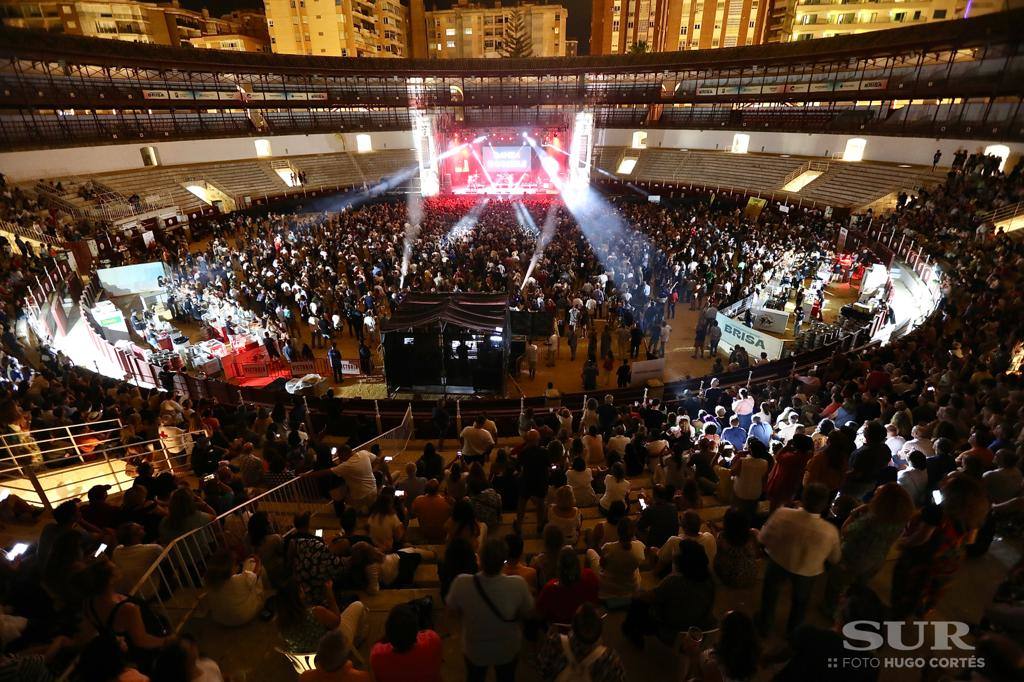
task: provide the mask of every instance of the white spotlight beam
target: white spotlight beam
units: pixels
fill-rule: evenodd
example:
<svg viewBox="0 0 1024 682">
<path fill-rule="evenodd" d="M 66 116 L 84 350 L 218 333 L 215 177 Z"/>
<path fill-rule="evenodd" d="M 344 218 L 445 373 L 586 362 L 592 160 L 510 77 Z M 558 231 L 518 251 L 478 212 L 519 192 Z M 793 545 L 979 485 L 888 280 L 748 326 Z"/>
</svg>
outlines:
<svg viewBox="0 0 1024 682">
<path fill-rule="evenodd" d="M 493 188 L 494 184 L 493 181 L 487 170 L 487 169 L 482 160 L 476 151 L 477 150 L 473 147 L 470 148 L 472 155 L 476 160 L 484 174 L 487 179 L 489 185 Z"/>
<path fill-rule="evenodd" d="M 539 146 L 533 139 L 524 132 L 523 135 L 532 149 L 536 152 L 541 161 L 541 166 L 559 192 L 562 193 L 564 189 L 564 184 L 558 176 L 557 170 L 558 166 L 557 162 L 547 154 L 543 147 Z"/>
<path fill-rule="evenodd" d="M 469 212 L 458 221 L 439 241 L 442 248 L 448 247 L 452 247 L 457 243 L 465 240 L 470 236 L 485 208 L 490 201 L 490 197 L 485 197 L 474 205 Z"/>
<path fill-rule="evenodd" d="M 548 206 L 541 232 L 536 248 L 523 279 L 521 290 L 524 289 L 530 278 L 532 273 L 554 235 L 555 227 L 555 221 L 557 214 L 557 203 L 552 201 Z"/>
</svg>

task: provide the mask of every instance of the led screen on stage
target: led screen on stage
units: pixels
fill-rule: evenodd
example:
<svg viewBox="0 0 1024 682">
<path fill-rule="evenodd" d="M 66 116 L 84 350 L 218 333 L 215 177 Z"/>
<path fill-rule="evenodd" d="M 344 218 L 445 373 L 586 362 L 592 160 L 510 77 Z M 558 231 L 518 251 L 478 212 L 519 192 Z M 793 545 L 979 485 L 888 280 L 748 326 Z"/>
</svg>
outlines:
<svg viewBox="0 0 1024 682">
<path fill-rule="evenodd" d="M 531 148 L 525 144 L 519 147 L 503 146 L 496 147 L 488 146 L 483 148 L 482 162 L 485 168 L 489 173 L 502 172 L 527 172 L 531 170 Z"/>
</svg>

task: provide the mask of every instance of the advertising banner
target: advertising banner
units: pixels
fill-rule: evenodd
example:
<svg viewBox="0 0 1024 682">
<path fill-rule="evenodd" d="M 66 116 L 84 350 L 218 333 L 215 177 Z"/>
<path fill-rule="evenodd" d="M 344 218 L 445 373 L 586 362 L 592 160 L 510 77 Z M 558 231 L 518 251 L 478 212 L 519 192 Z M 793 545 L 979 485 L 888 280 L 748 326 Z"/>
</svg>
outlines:
<svg viewBox="0 0 1024 682">
<path fill-rule="evenodd" d="M 716 319 L 722 330 L 722 334 L 718 350 L 721 355 L 728 356 L 734 346 L 739 345 L 745 348 L 752 359 L 759 358 L 762 352 L 767 353 L 768 360 L 775 360 L 781 357 L 783 349 L 783 341 L 764 332 L 752 329 L 744 325 L 740 322 L 727 317 L 719 312 Z"/>
</svg>

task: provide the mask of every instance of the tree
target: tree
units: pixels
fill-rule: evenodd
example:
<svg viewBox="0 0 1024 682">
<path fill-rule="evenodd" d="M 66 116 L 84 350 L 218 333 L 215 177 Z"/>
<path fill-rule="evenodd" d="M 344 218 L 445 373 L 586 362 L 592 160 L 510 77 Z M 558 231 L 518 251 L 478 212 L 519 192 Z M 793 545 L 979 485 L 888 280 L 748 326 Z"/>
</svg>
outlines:
<svg viewBox="0 0 1024 682">
<path fill-rule="evenodd" d="M 501 54 L 505 57 L 512 58 L 532 57 L 532 39 L 521 10 L 517 7 L 506 18 Z"/>
<path fill-rule="evenodd" d="M 630 46 L 627 54 L 634 55 L 647 53 L 649 49 L 648 45 L 646 41 L 639 41 Z"/>
</svg>

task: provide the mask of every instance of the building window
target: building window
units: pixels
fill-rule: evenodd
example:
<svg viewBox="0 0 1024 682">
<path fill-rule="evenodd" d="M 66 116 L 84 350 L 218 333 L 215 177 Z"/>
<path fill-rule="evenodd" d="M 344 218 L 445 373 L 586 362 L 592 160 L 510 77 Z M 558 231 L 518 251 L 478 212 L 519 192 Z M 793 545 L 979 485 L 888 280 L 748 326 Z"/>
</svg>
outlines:
<svg viewBox="0 0 1024 682">
<path fill-rule="evenodd" d="M 372 152 L 372 140 L 370 134 L 356 134 L 356 143 L 357 151 L 359 154 Z"/>
<path fill-rule="evenodd" d="M 866 146 L 866 140 L 862 138 L 848 138 L 841 160 L 851 162 L 858 162 L 863 159 Z"/>
<path fill-rule="evenodd" d="M 464 31 L 464 35 L 466 35 L 468 36 L 473 34 L 473 29 L 471 28 L 465 28 Z"/>
<path fill-rule="evenodd" d="M 452 28 L 447 28 L 445 32 L 447 36 L 455 36 L 456 34 L 456 29 Z"/>
<path fill-rule="evenodd" d="M 694 26 L 694 30 L 700 30 L 700 26 L 702 26 L 698 23 L 695 23 Z"/>
<path fill-rule="evenodd" d="M 632 133 L 631 148 L 636 149 L 645 149 L 647 146 L 647 141 L 648 133 L 645 131 L 635 131 Z"/>
<path fill-rule="evenodd" d="M 254 144 L 257 158 L 271 157 L 272 153 L 271 144 L 269 140 L 265 139 L 255 139 Z"/>
<path fill-rule="evenodd" d="M 156 148 L 152 146 L 145 146 L 140 149 L 141 157 L 142 155 L 143 165 L 148 167 L 153 166 L 159 166 L 160 164 L 158 154 Z"/>
<path fill-rule="evenodd" d="M 933 15 L 933 19 L 939 20 L 940 19 L 945 19 L 947 15 L 947 10 L 942 9 L 940 10 L 934 10 Z"/>
<path fill-rule="evenodd" d="M 268 27 L 273 28 L 274 26 L 274 20 L 272 19 L 267 19 Z"/>
<path fill-rule="evenodd" d="M 446 42 L 446 46 L 449 48 L 454 48 L 455 46 L 455 42 L 450 40 Z"/>
</svg>

